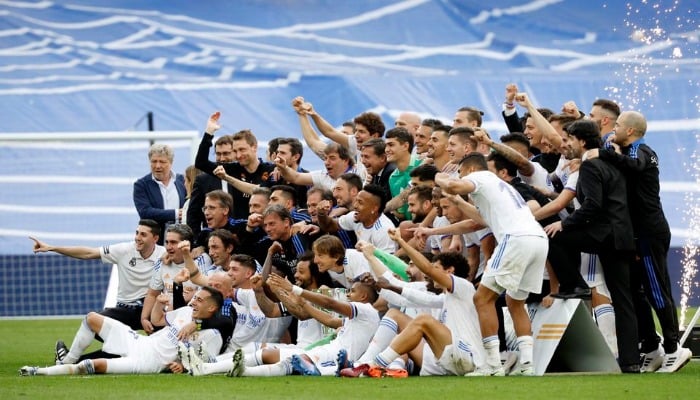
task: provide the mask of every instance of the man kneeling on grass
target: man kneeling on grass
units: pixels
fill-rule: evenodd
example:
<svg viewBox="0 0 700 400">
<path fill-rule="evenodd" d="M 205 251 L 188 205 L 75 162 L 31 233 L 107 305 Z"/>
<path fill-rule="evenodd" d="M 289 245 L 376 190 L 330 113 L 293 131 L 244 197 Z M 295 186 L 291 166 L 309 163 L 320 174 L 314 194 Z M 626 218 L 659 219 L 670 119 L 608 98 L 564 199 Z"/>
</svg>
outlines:
<svg viewBox="0 0 700 400">
<path fill-rule="evenodd" d="M 103 374 L 141 374 L 158 373 L 164 370 L 178 358 L 178 342 L 183 341 L 195 345 L 201 344 L 207 347 L 214 347 L 218 350 L 222 343 L 221 334 L 218 330 L 197 331 L 198 326 L 215 317 L 223 302 L 223 295 L 214 288 L 204 287 L 194 295 L 190 305 L 166 313 L 165 307 L 154 306 L 150 319 L 154 325 L 167 326 L 150 336 L 139 335 L 123 323 L 93 312 L 88 313 L 75 336 L 69 352 L 61 360 L 57 360 L 57 365 L 43 368 L 28 366 L 22 367 L 19 372 L 21 376 L 48 375 Z M 84 350 L 88 348 L 97 333 L 104 341 L 103 350 L 122 357 L 111 359 L 87 359 L 75 364 Z M 214 345 L 199 343 L 203 340 L 211 341 Z"/>
</svg>

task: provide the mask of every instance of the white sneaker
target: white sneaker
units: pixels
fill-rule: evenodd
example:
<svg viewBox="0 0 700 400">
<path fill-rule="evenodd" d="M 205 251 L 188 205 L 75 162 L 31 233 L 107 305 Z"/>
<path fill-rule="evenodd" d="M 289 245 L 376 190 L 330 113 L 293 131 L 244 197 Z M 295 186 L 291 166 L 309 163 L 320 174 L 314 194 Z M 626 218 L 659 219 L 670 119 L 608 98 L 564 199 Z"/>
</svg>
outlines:
<svg viewBox="0 0 700 400">
<path fill-rule="evenodd" d="M 661 366 L 656 372 L 661 373 L 671 373 L 675 372 L 679 370 L 689 362 L 692 356 L 692 352 L 688 348 L 683 348 L 679 346 L 675 353 L 666 354 L 663 360 L 663 364 Z"/>
<path fill-rule="evenodd" d="M 245 369 L 245 361 L 243 351 L 239 348 L 234 352 L 232 360 L 233 364 L 232 368 L 227 372 L 227 377 L 241 377 Z"/>
<path fill-rule="evenodd" d="M 535 375 L 533 363 L 529 362 L 524 364 L 519 363 L 515 366 L 509 374 L 511 376 L 533 376 Z"/>
<path fill-rule="evenodd" d="M 199 376 L 204 375 L 203 370 L 203 366 L 204 362 L 199 356 L 195 348 L 191 346 L 188 349 L 189 367 L 188 369 L 191 375 L 195 376 Z"/>
<path fill-rule="evenodd" d="M 24 366 L 20 368 L 19 372 L 20 376 L 33 376 L 37 375 L 37 374 L 39 367 L 31 366 Z"/>
<path fill-rule="evenodd" d="M 518 359 L 518 353 L 514 351 L 505 351 L 501 353 L 501 363 L 506 374 L 509 375 L 516 363 Z"/>
<path fill-rule="evenodd" d="M 495 366 L 485 365 L 482 367 L 478 367 L 472 372 L 463 375 L 467 377 L 490 376 L 505 376 L 505 372 L 503 366 Z"/>
<path fill-rule="evenodd" d="M 643 355 L 640 370 L 641 373 L 654 372 L 660 368 L 664 360 L 665 354 L 663 348 L 660 343 L 657 349 L 651 352 L 647 353 Z"/>
<path fill-rule="evenodd" d="M 190 363 L 189 361 L 188 346 L 182 342 L 178 342 L 177 347 L 178 354 L 178 358 L 181 362 L 182 363 L 184 368 L 189 371 Z"/>
</svg>

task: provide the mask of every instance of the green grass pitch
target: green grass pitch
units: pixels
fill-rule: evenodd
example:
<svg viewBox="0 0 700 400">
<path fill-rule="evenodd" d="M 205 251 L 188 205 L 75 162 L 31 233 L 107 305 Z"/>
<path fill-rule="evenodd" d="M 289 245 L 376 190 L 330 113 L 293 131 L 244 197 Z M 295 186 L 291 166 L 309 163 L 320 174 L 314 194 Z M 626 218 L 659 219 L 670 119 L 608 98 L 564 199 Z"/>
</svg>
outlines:
<svg viewBox="0 0 700 400">
<path fill-rule="evenodd" d="M 170 399 L 201 398 L 224 399 L 354 399 L 432 400 L 481 398 L 490 399 L 577 399 L 596 398 L 605 400 L 623 398 L 648 399 L 695 399 L 700 395 L 700 362 L 692 362 L 676 374 L 616 375 L 558 375 L 539 377 L 468 378 L 460 377 L 411 377 L 407 379 L 342 379 L 330 377 L 229 378 L 222 376 L 195 377 L 167 374 L 139 376 L 55 376 L 20 377 L 17 370 L 24 365 L 48 365 L 53 363 L 53 347 L 56 339 L 64 339 L 69 345 L 80 320 L 2 320 L 0 324 L 0 399 L 81 399 Z"/>
</svg>

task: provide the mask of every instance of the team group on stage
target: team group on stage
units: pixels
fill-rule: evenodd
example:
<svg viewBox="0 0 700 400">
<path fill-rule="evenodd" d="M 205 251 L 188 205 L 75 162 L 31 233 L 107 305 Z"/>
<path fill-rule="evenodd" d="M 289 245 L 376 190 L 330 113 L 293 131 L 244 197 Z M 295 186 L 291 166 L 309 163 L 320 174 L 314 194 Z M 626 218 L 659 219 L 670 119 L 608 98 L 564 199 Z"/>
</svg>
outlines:
<svg viewBox="0 0 700 400">
<path fill-rule="evenodd" d="M 569 101 L 557 113 L 537 106 L 513 84 L 508 84 L 501 113 L 509 133 L 496 139 L 481 127 L 483 112 L 468 106 L 456 111 L 452 126 L 405 111 L 388 131 L 380 115 L 366 111 L 336 129 L 303 97 L 292 99 L 303 139 L 282 136 L 268 142 L 267 160 L 258 157 L 258 141 L 250 129 L 219 136 L 221 113 L 210 115 L 194 163 L 183 175 L 172 172 L 173 152 L 169 145 L 153 144 L 148 153 L 152 171 L 134 183 L 133 199 L 140 218 L 133 241 L 99 247 L 53 246 L 33 237 L 34 253 L 53 252 L 80 259 L 98 259 L 117 266 L 119 281 L 116 307 L 88 313 L 69 346 L 57 340 L 53 367 L 21 367 L 20 375 L 188 373 L 192 375 L 226 374 L 232 376 L 332 375 L 346 377 L 397 377 L 437 375 L 492 376 L 535 374 L 533 333 L 527 304 L 547 306 L 573 299 L 590 300 L 591 314 L 623 373 L 676 372 L 691 359 L 691 351 L 679 345 L 679 327 L 667 264 L 671 235 L 659 198 L 659 159 L 645 141 L 647 123 L 641 112 L 624 111 L 612 100 L 596 99 L 587 115 Z M 323 160 L 325 169 L 311 172 L 301 167 L 304 147 Z M 84 354 L 94 339 L 104 342 L 101 351 Z M 289 127 L 288 136 L 298 136 L 298 127 Z M 662 332 L 656 333 L 655 314 Z"/>
</svg>

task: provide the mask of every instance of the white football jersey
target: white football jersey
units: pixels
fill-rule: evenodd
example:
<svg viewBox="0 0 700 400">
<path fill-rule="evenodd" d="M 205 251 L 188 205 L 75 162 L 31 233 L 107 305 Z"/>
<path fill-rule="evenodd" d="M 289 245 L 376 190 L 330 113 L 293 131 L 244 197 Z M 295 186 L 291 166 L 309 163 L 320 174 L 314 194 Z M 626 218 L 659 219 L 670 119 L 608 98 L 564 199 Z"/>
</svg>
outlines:
<svg viewBox="0 0 700 400">
<path fill-rule="evenodd" d="M 353 249 L 347 249 L 345 252 L 345 257 L 343 263 L 344 273 L 339 273 L 329 270 L 328 272 L 331 278 L 347 289 L 350 289 L 354 280 L 366 272 L 370 272 L 374 276 L 368 262 L 362 253 Z"/>
<path fill-rule="evenodd" d="M 125 303 L 132 303 L 143 299 L 146 295 L 154 270 L 154 266 L 165 252 L 165 248 L 156 244 L 153 252 L 148 258 L 144 259 L 136 249 L 134 241 L 103 246 L 99 249 L 102 262 L 114 264 L 117 266 L 118 276 L 117 301 Z"/>
<path fill-rule="evenodd" d="M 395 227 L 389 218 L 383 214 L 377 220 L 370 228 L 367 228 L 360 222 L 354 220 L 355 212 L 350 212 L 338 218 L 338 225 L 343 229 L 355 232 L 358 241 L 366 241 L 372 244 L 377 248 L 392 254 L 396 251 L 396 243 L 388 237 L 388 230 Z"/>
<path fill-rule="evenodd" d="M 378 312 L 372 305 L 367 303 L 351 302 L 352 310 L 352 315 L 343 321 L 343 325 L 339 330 L 335 339 L 328 344 L 339 349 L 346 349 L 349 360 L 357 360 L 366 350 L 371 340 L 379 325 L 380 318 Z"/>
<path fill-rule="evenodd" d="M 462 178 L 475 184 L 475 189 L 470 195 L 481 216 L 492 231 L 499 244 L 507 233 L 516 236 L 527 235 L 546 237 L 545 233 L 520 195 L 511 185 L 505 182 L 489 171 L 476 171 Z"/>
</svg>

